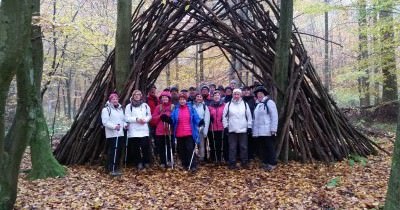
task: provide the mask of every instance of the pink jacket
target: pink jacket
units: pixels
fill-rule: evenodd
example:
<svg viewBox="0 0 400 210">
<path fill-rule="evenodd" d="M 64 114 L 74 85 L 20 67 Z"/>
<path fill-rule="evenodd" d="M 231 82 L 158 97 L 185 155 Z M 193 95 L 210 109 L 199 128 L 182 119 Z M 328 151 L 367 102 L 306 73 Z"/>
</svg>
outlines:
<svg viewBox="0 0 400 210">
<path fill-rule="evenodd" d="M 210 114 L 210 118 L 214 119 L 212 120 L 214 121 L 210 122 L 210 130 L 215 131 L 221 131 L 224 129 L 222 121 L 223 116 L 223 112 L 225 104 L 224 103 L 218 104 L 220 105 L 215 105 L 213 101 L 210 106 L 208 106 Z"/>
<path fill-rule="evenodd" d="M 178 122 L 176 132 L 176 137 L 181 137 L 190 136 L 192 135 L 191 120 L 190 111 L 188 106 L 186 105 L 184 106 L 180 106 L 179 108 L 180 110 L 178 118 L 179 119 Z"/>
<path fill-rule="evenodd" d="M 160 104 L 156 106 L 152 115 L 151 125 L 156 126 L 156 135 L 158 135 L 159 136 L 172 134 L 172 130 L 170 125 L 169 128 L 171 129 L 169 132 L 168 127 L 169 123 L 163 123 L 160 117 L 163 114 L 167 114 L 165 115 L 170 116 L 172 111 L 171 104 L 171 103 L 167 104 Z M 164 127 L 165 124 L 165 129 Z"/>
</svg>

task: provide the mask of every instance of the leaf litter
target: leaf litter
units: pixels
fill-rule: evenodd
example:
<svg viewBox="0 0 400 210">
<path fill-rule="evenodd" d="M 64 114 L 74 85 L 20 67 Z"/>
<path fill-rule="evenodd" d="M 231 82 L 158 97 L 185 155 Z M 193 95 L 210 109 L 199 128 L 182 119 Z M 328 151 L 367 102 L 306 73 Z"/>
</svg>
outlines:
<svg viewBox="0 0 400 210">
<path fill-rule="evenodd" d="M 138 171 L 132 168 L 124 168 L 122 177 L 111 177 L 105 173 L 102 166 L 67 166 L 68 174 L 65 178 L 52 178 L 41 180 L 29 181 L 22 172 L 19 178 L 18 191 L 15 209 L 135 209 L 139 208 L 154 209 L 158 208 L 185 209 L 235 209 L 239 208 L 254 209 L 359 209 L 377 209 L 383 206 L 387 188 L 387 182 L 390 172 L 391 157 L 381 153 L 377 156 L 369 156 L 365 164 L 349 164 L 348 160 L 327 165 L 323 163 L 303 164 L 296 162 L 281 164 L 272 172 L 267 172 L 261 169 L 258 162 L 252 163 L 249 170 L 228 170 L 226 166 L 215 166 L 211 164 L 201 165 L 195 174 L 189 173 L 181 169 L 174 169 L 162 170 L 156 166 L 142 171 Z M 380 139 L 381 145 L 390 152 L 393 148 L 393 143 L 387 139 Z M 30 167 L 28 158 L 24 158 L 22 168 Z"/>
</svg>

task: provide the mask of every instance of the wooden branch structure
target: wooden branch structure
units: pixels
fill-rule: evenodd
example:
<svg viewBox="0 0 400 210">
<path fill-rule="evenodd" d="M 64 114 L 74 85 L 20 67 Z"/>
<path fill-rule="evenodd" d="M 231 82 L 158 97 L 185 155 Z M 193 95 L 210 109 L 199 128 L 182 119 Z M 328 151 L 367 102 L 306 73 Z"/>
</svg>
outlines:
<svg viewBox="0 0 400 210">
<path fill-rule="evenodd" d="M 139 89 L 145 92 L 152 85 L 163 70 L 175 57 L 189 46 L 204 43 L 212 43 L 212 47 L 219 47 L 230 63 L 229 54 L 244 65 L 256 78 L 269 88 L 275 89 L 278 94 L 284 94 L 285 102 L 280 112 L 279 137 L 277 141 L 277 153 L 282 161 L 295 160 L 306 162 L 312 162 L 316 161 L 331 162 L 341 160 L 352 154 L 364 156 L 377 153 L 378 146 L 354 128 L 347 120 L 336 105 L 334 101 L 325 90 L 309 58 L 295 26 L 291 44 L 291 56 L 289 82 L 289 87 L 285 90 L 276 89 L 272 71 L 278 27 L 276 23 L 279 18 L 279 10 L 271 0 L 246 0 L 233 2 L 225 0 L 206 1 L 196 0 L 174 2 L 155 0 L 149 8 L 143 11 L 143 1 L 139 4 L 132 17 L 131 29 L 133 39 L 131 43 L 131 72 L 121 96 L 121 102 L 127 101 L 133 89 Z M 62 139 L 55 152 L 57 159 L 64 164 L 92 164 L 101 159 L 105 145 L 103 130 L 99 126 L 98 120 L 109 93 L 115 89 L 114 60 L 115 55 L 112 51 L 85 96 L 69 131 Z M 247 64 L 252 63 L 255 67 L 251 67 Z"/>
</svg>

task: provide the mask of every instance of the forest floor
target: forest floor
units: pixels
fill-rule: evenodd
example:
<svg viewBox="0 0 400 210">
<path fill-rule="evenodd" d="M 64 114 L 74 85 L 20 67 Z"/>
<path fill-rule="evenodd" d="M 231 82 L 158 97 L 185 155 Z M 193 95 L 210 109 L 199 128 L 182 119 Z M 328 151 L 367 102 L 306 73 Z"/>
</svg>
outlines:
<svg viewBox="0 0 400 210">
<path fill-rule="evenodd" d="M 273 172 L 266 172 L 260 169 L 258 162 L 252 163 L 250 170 L 228 170 L 225 166 L 201 165 L 197 173 L 193 174 L 180 169 L 164 171 L 156 167 L 139 172 L 131 168 L 124 169 L 122 176 L 113 178 L 104 173 L 103 167 L 97 166 L 67 166 L 68 174 L 65 178 L 54 178 L 43 180 L 28 181 L 25 174 L 21 173 L 19 180 L 18 193 L 15 209 L 136 209 L 140 208 L 151 209 L 161 208 L 190 209 L 299 209 L 379 209 L 384 203 L 390 169 L 391 157 L 382 152 L 377 156 L 370 156 L 364 161 L 356 158 L 328 165 L 322 163 L 308 164 L 302 164 L 297 162 L 281 163 Z M 373 139 L 388 151 L 392 151 L 394 138 L 381 137 Z M 30 167 L 29 155 L 25 155 L 21 169 Z"/>
</svg>

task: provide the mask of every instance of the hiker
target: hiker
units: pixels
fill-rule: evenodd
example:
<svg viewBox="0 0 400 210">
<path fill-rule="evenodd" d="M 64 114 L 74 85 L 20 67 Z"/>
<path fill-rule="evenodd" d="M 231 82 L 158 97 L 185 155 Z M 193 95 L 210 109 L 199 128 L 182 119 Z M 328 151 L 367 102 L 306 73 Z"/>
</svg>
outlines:
<svg viewBox="0 0 400 210">
<path fill-rule="evenodd" d="M 179 97 L 178 99 L 179 92 L 178 88 L 175 86 L 174 86 L 170 88 L 171 98 L 172 105 L 173 103 L 175 106 L 179 105 Z"/>
<path fill-rule="evenodd" d="M 242 86 L 242 91 L 243 95 L 242 98 L 249 106 L 253 119 L 254 119 L 255 100 L 255 98 L 251 91 L 251 88 L 248 86 L 244 86 L 243 88 Z M 253 160 L 255 158 L 257 147 L 257 142 L 253 139 L 252 135 L 248 135 L 248 156 L 249 160 Z"/>
<path fill-rule="evenodd" d="M 150 88 L 147 95 L 146 102 L 149 106 L 151 111 L 151 114 L 153 114 L 154 110 L 159 103 L 159 101 L 157 97 L 156 92 L 157 89 L 155 85 L 153 84 Z M 152 145 L 155 151 L 157 150 L 155 143 L 155 129 L 156 129 L 153 125 L 149 124 L 150 133 L 150 137 L 151 147 Z"/>
<path fill-rule="evenodd" d="M 216 89 L 216 85 L 213 83 L 212 82 L 209 86 L 211 102 L 213 101 L 212 98 L 214 93 Z"/>
<path fill-rule="evenodd" d="M 236 169 L 236 162 L 237 148 L 240 144 L 240 157 L 241 165 L 244 169 L 248 168 L 248 142 L 247 135 L 252 133 L 252 117 L 250 109 L 247 103 L 243 101 L 242 96 L 242 91 L 239 89 L 233 89 L 233 95 L 232 100 L 225 105 L 223 112 L 223 120 L 224 132 L 228 133 L 229 151 L 229 169 Z"/>
<path fill-rule="evenodd" d="M 119 103 L 119 97 L 117 93 L 111 93 L 108 98 L 108 100 L 105 106 L 102 110 L 101 115 L 101 119 L 102 123 L 105 128 L 106 144 L 107 151 L 106 170 L 108 172 L 112 175 L 120 174 L 119 169 L 119 164 L 121 156 L 122 149 L 124 144 L 124 133 L 123 128 L 126 127 L 126 123 L 124 121 L 124 112 L 122 107 Z"/>
<path fill-rule="evenodd" d="M 232 88 L 228 86 L 228 87 L 225 88 L 225 95 L 223 99 L 225 104 L 226 103 L 227 103 L 231 101 L 232 97 L 232 93 L 233 89 Z"/>
<path fill-rule="evenodd" d="M 223 110 L 225 105 L 221 99 L 221 97 L 220 93 L 217 89 L 215 92 L 214 90 L 213 100 L 208 108 L 209 108 L 210 116 L 210 128 L 208 133 L 208 137 L 210 145 L 210 152 L 211 160 L 215 162 L 222 162 L 222 153 L 223 129 L 223 125 L 222 120 Z M 224 150 L 224 152 L 228 152 L 226 151 Z"/>
<path fill-rule="evenodd" d="M 179 94 L 179 105 L 173 111 L 171 115 L 171 119 L 174 126 L 174 133 L 177 139 L 178 154 L 179 154 L 181 160 L 182 166 L 189 169 L 190 171 L 195 172 L 197 169 L 196 160 L 193 156 L 195 147 L 195 144 L 199 144 L 199 131 L 198 127 L 200 122 L 200 119 L 196 112 L 193 108 L 190 103 L 187 103 L 187 96 L 184 94 Z"/>
<path fill-rule="evenodd" d="M 229 86 L 232 90 L 238 88 L 238 85 L 236 80 L 231 80 L 229 84 Z"/>
<path fill-rule="evenodd" d="M 196 88 L 192 86 L 189 88 L 189 93 L 188 100 L 186 101 L 191 102 L 193 102 L 195 100 L 195 96 L 197 92 L 196 93 Z"/>
<path fill-rule="evenodd" d="M 275 150 L 275 138 L 277 133 L 278 123 L 278 115 L 277 108 L 275 102 L 271 99 L 267 90 L 263 86 L 259 86 L 253 91 L 259 102 L 256 106 L 254 113 L 253 136 L 261 144 L 260 148 L 264 157 L 263 158 L 263 168 L 268 171 L 272 171 L 277 165 Z"/>
<path fill-rule="evenodd" d="M 132 162 L 136 165 L 138 170 L 142 170 L 144 167 L 149 169 L 151 155 L 149 133 L 149 126 L 148 124 L 151 119 L 151 111 L 149 105 L 143 101 L 142 96 L 142 92 L 139 90 L 134 90 L 130 99 L 130 103 L 126 106 L 125 113 L 125 120 L 129 125 L 127 134 L 128 138 L 128 158 L 132 157 Z"/>
<path fill-rule="evenodd" d="M 160 104 L 156 107 L 154 112 L 152 116 L 151 124 L 156 126 L 156 138 L 155 140 L 157 151 L 158 156 L 160 160 L 160 168 L 166 168 L 166 166 L 171 166 L 171 146 L 174 140 L 171 135 L 171 130 L 172 126 L 169 124 L 172 122 L 167 119 L 170 118 L 174 106 L 171 102 L 171 95 L 169 91 L 162 91 L 159 97 Z"/>
<path fill-rule="evenodd" d="M 199 149 L 199 160 L 202 162 L 207 160 L 207 135 L 210 122 L 210 113 L 208 108 L 203 99 L 203 96 L 199 94 L 196 94 L 195 100 L 193 104 L 193 108 L 195 109 L 197 113 L 200 118 L 200 122 L 199 141 L 200 142 Z"/>
<path fill-rule="evenodd" d="M 206 106 L 208 106 L 212 100 L 210 98 L 210 90 L 208 86 L 207 85 L 203 85 L 201 88 L 200 93 L 203 98 L 203 100 Z"/>
</svg>

